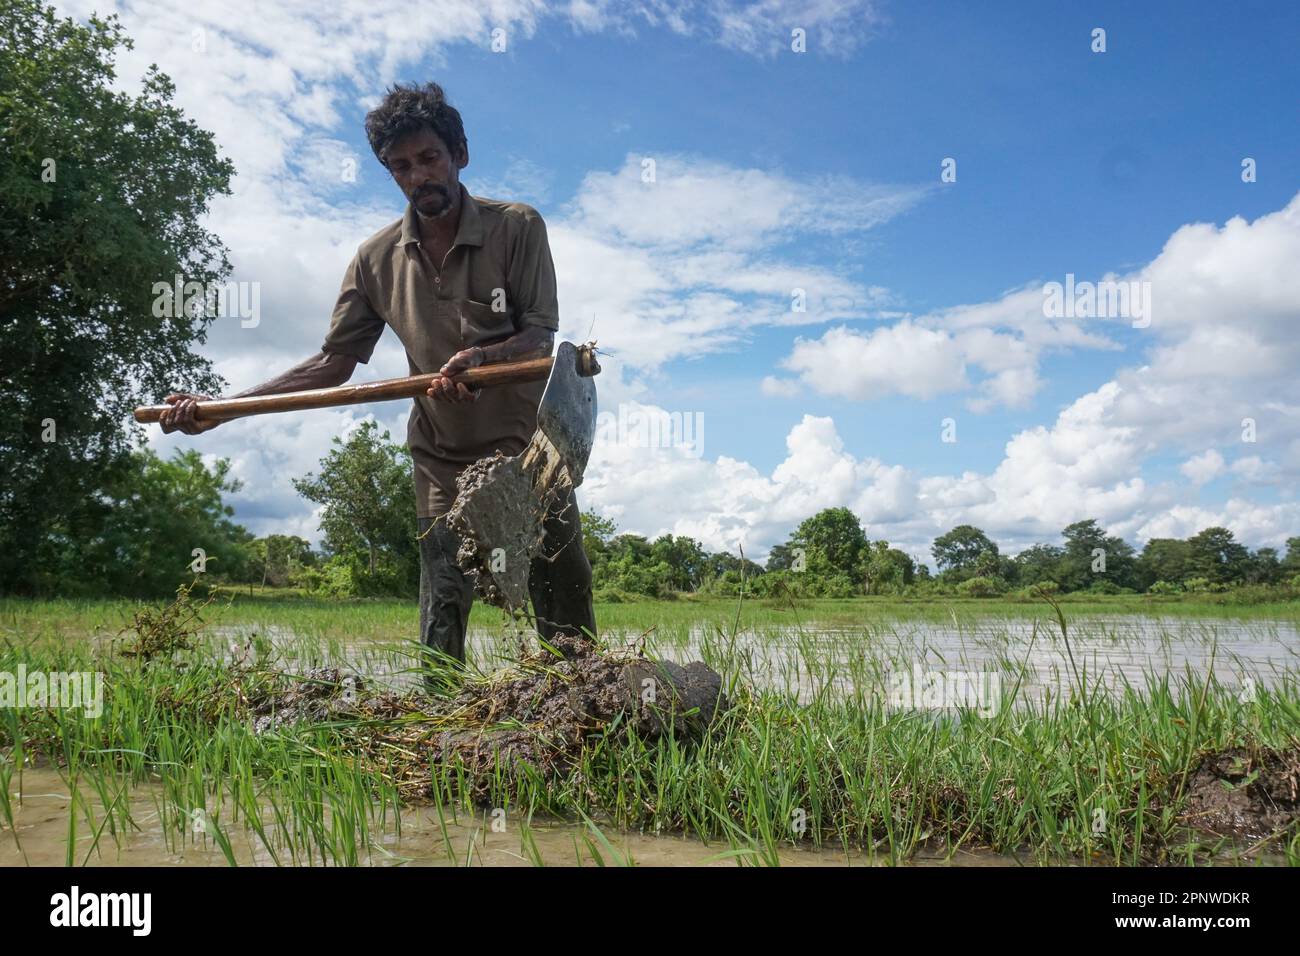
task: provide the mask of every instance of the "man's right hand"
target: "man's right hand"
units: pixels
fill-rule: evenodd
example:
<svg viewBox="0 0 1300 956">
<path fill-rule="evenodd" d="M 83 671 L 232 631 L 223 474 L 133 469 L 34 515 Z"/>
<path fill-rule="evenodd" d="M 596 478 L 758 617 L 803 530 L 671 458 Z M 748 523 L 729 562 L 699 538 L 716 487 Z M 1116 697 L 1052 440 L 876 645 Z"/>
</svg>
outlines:
<svg viewBox="0 0 1300 956">
<path fill-rule="evenodd" d="M 211 430 L 219 425 L 220 421 L 201 421 L 196 419 L 195 414 L 197 402 L 211 400 L 210 396 L 199 395 L 190 393 L 172 393 L 163 400 L 171 407 L 163 412 L 159 419 L 163 433 L 169 433 L 178 430 L 186 434 L 195 435 Z"/>
</svg>

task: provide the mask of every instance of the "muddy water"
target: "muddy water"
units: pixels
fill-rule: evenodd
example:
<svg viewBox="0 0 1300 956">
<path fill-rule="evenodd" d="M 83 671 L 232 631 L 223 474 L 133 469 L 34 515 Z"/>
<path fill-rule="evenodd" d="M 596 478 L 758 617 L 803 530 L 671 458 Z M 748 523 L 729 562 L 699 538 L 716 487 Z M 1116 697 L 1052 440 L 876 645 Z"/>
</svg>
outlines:
<svg viewBox="0 0 1300 956">
<path fill-rule="evenodd" d="M 534 848 L 543 865 L 596 865 L 597 855 L 605 865 L 674 866 L 737 866 L 739 862 L 726 843 L 706 845 L 696 839 L 604 831 L 609 848 L 590 829 L 561 822 L 534 820 L 530 828 L 507 814 L 495 825 L 490 815 L 441 823 L 434 808 L 409 808 L 401 812 L 400 831 L 392 824 L 371 834 L 371 846 L 359 849 L 359 866 L 534 866 Z M 162 801 L 160 788 L 144 785 L 132 789 L 130 814 L 134 826 L 114 839 L 105 826 L 97 844 L 94 834 L 104 821 L 102 804 L 88 797 L 89 811 L 79 806 L 73 854 L 74 866 L 227 866 L 227 858 L 214 841 L 192 826 L 165 834 L 159 809 Z M 15 831 L 0 823 L 0 866 L 64 866 L 67 860 L 70 802 L 68 786 L 56 771 L 46 769 L 26 770 L 20 787 L 16 773 L 10 785 L 15 808 Z M 778 852 L 781 866 L 868 866 L 874 861 L 862 853 L 785 847 Z M 253 832 L 238 825 L 224 826 L 236 862 L 241 865 L 274 865 L 277 861 Z M 909 865 L 1017 865 L 1031 861 L 1006 856 L 961 851 L 951 857 L 920 854 Z M 277 847 L 278 863 L 321 864 L 320 854 L 310 860 L 302 850 L 296 858 Z"/>
<path fill-rule="evenodd" d="M 1090 687 L 1146 689 L 1148 679 L 1168 676 L 1175 687 L 1190 673 L 1199 677 L 1211 672 L 1222 685 L 1245 694 L 1300 676 L 1300 630 L 1293 622 L 1213 620 L 1127 616 L 1098 616 L 1070 622 L 1068 645 L 1054 622 L 993 618 L 947 623 L 907 622 L 846 628 L 774 627 L 742 632 L 732 640 L 697 628 L 674 637 L 649 637 L 648 651 L 679 662 L 702 659 L 725 675 L 735 675 L 753 687 L 788 691 L 804 702 L 828 690 L 835 695 L 865 697 L 886 693 L 893 675 L 909 676 L 913 683 L 926 675 L 963 674 L 982 679 L 991 689 L 994 674 L 1001 690 L 1009 693 L 1020 677 L 1016 703 L 1033 703 L 1065 694 L 1082 679 Z M 343 663 L 394 687 L 414 686 L 418 661 L 407 644 L 371 642 L 338 642 L 323 656 L 285 629 L 267 628 L 257 631 L 283 653 L 306 652 L 306 661 Z M 473 630 L 469 635 L 469 657 L 480 667 L 489 671 L 510 659 L 525 632 Z M 254 632 L 248 627 L 221 628 L 220 639 L 236 645 Z M 639 634 L 604 634 L 610 643 L 635 642 Z"/>
<path fill-rule="evenodd" d="M 1096 617 L 1070 623 L 1067 642 L 1054 621 L 987 619 L 945 625 L 903 621 L 884 628 L 833 629 L 817 628 L 788 629 L 754 639 L 744 634 L 723 656 L 736 658 L 743 677 L 757 686 L 790 689 L 804 702 L 825 688 L 840 694 L 868 696 L 884 692 L 898 676 L 910 677 L 913 685 L 926 675 L 964 674 L 993 686 L 992 674 L 1003 692 L 1010 692 L 1020 676 L 1017 704 L 1034 703 L 1068 694 L 1080 682 L 1118 692 L 1127 687 L 1145 693 L 1149 679 L 1168 678 L 1175 689 L 1189 674 L 1199 678 L 1211 673 L 1225 687 L 1246 694 L 1300 676 L 1300 630 L 1290 622 L 1166 619 L 1132 616 Z M 717 654 L 722 641 L 695 630 L 687 642 L 661 648 L 670 658 Z"/>
</svg>

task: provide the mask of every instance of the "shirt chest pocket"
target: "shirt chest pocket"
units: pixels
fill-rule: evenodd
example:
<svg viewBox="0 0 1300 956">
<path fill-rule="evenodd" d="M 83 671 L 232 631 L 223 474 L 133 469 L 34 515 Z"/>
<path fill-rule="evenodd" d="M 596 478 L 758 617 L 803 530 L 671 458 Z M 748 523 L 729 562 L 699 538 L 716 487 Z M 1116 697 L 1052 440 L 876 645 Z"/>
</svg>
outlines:
<svg viewBox="0 0 1300 956">
<path fill-rule="evenodd" d="M 458 301 L 462 349 L 511 336 L 515 331 L 508 310 L 494 311 L 490 304 L 466 298 Z"/>
</svg>

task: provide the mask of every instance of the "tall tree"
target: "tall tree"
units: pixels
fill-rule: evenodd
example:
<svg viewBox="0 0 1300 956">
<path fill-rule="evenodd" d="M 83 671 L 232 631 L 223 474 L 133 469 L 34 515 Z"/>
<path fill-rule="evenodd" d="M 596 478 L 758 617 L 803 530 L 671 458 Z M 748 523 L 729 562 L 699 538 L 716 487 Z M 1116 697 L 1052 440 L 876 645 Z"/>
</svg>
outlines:
<svg viewBox="0 0 1300 956">
<path fill-rule="evenodd" d="M 790 570 L 795 560 L 791 544 L 777 544 L 772 547 L 766 565 L 766 571 Z"/>
<path fill-rule="evenodd" d="M 675 591 L 694 591 L 698 589 L 707 571 L 707 563 L 708 555 L 698 541 L 688 536 L 663 535 L 651 544 L 651 557 L 653 561 L 666 563 L 671 570 L 671 586 Z"/>
<path fill-rule="evenodd" d="M 274 534 L 251 541 L 248 547 L 250 558 L 248 581 L 259 581 L 263 587 L 269 585 L 279 587 L 287 585 L 296 572 L 314 563 L 314 556 L 309 542 L 297 536 Z"/>
<path fill-rule="evenodd" d="M 416 515 L 409 451 L 391 441 L 388 431 L 381 432 L 374 420 L 366 420 L 344 439 L 335 437 L 331 451 L 322 459 L 319 473 L 292 480 L 295 487 L 306 499 L 323 506 L 320 525 L 326 550 L 334 554 L 364 554 L 370 576 L 376 575 L 381 555 L 409 565 L 405 577 L 410 578 L 409 566 L 412 560 L 418 576 L 418 545 L 416 541 Z"/>
<path fill-rule="evenodd" d="M 617 524 L 611 519 L 606 518 L 595 512 L 587 511 L 582 513 L 581 519 L 583 532 L 583 546 L 592 568 L 594 581 L 600 578 L 600 570 L 609 557 L 608 543 L 617 531 Z"/>
<path fill-rule="evenodd" d="M 747 580 L 756 578 L 764 574 L 766 570 L 771 570 L 769 561 L 768 569 L 747 558 L 742 558 L 727 552 L 717 552 L 709 555 L 706 560 L 707 574 L 718 576 L 732 571 L 738 576 L 742 575 Z"/>
<path fill-rule="evenodd" d="M 936 538 L 932 545 L 931 551 L 939 570 L 945 578 L 960 580 L 985 571 L 990 567 L 996 572 L 999 550 L 996 544 L 980 529 L 970 525 L 959 525 L 947 533 Z"/>
<path fill-rule="evenodd" d="M 1282 562 L 1282 570 L 1284 574 L 1291 575 L 1300 574 L 1300 537 L 1289 537 L 1286 542 L 1286 552 Z"/>
<path fill-rule="evenodd" d="M 1086 519 L 1067 526 L 1062 532 L 1065 542 L 1056 580 L 1066 591 L 1084 590 L 1100 582 L 1109 582 L 1117 586 L 1135 588 L 1139 586 L 1134 549 L 1121 538 L 1108 535 L 1095 519 Z"/>
<path fill-rule="evenodd" d="M 595 512 L 586 511 L 581 515 L 585 551 L 590 555 L 595 551 L 604 550 L 608 542 L 614 535 L 617 530 L 617 524 L 611 519 L 606 518 Z"/>
<path fill-rule="evenodd" d="M 1257 550 L 1250 555 L 1246 563 L 1244 573 L 1244 582 L 1250 584 L 1275 584 L 1282 578 L 1283 570 L 1276 548 L 1263 547 Z"/>
<path fill-rule="evenodd" d="M 1185 540 L 1166 538 L 1154 538 L 1148 540 L 1139 558 L 1139 567 L 1143 587 L 1149 587 L 1158 580 L 1173 584 L 1181 584 L 1191 576 L 1191 547 Z"/>
<path fill-rule="evenodd" d="M 891 547 L 889 542 L 881 540 L 873 543 L 863 552 L 860 574 L 867 594 L 897 593 L 908 585 L 912 584 L 915 578 L 915 563 L 911 557 L 900 549 Z"/>
<path fill-rule="evenodd" d="M 1214 583 L 1228 584 L 1243 581 L 1249 562 L 1249 553 L 1247 548 L 1236 541 L 1232 532 L 1228 528 L 1212 527 L 1203 530 L 1188 540 L 1190 570 L 1194 576 L 1207 578 Z"/>
<path fill-rule="evenodd" d="M 851 580 L 856 579 L 862 554 L 869 544 L 857 516 L 847 507 L 825 509 L 802 522 L 796 530 L 791 540 L 791 548 L 804 548 L 807 569 L 813 576 L 829 574 L 841 575 Z"/>
<path fill-rule="evenodd" d="M 104 510 L 89 537 L 74 540 L 51 536 L 55 560 L 42 562 L 43 574 L 57 568 L 57 577 L 44 589 L 67 593 L 102 593 L 133 596 L 160 596 L 174 591 L 178 584 L 198 576 L 200 580 L 246 580 L 250 535 L 232 520 L 233 510 L 224 500 L 224 494 L 238 491 L 241 483 L 230 477 L 230 461 L 221 458 L 210 468 L 196 450 L 177 451 L 169 461 L 161 459 L 147 447 L 131 453 L 97 500 Z"/>
<path fill-rule="evenodd" d="M 1060 563 L 1065 550 L 1058 546 L 1043 544 L 1036 544 L 1023 551 L 1013 559 L 1018 568 L 1018 580 L 1021 585 L 1032 585 L 1047 582 L 1060 583 Z"/>
<path fill-rule="evenodd" d="M 212 197 L 228 192 L 233 166 L 219 157 L 212 137 L 172 106 L 173 83 L 151 66 L 135 96 L 114 89 L 116 52 L 132 45 L 115 18 L 63 19 L 36 0 L 6 0 L 0 7 L 0 254 L 0 589 L 32 590 L 54 539 L 89 540 L 102 513 L 91 502 L 118 473 L 130 472 L 131 435 L 124 426 L 132 406 L 180 387 L 206 392 L 221 387 L 208 362 L 193 352 L 213 318 L 203 310 L 156 311 L 154 283 L 172 284 L 176 275 L 203 284 L 223 280 L 230 269 L 224 246 L 200 224 Z"/>
</svg>

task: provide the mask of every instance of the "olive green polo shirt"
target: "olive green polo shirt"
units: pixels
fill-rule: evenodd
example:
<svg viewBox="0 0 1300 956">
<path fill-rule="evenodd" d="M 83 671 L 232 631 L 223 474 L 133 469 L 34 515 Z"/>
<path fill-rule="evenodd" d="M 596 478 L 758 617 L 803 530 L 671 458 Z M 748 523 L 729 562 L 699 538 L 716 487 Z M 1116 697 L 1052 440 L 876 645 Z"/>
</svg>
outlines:
<svg viewBox="0 0 1300 956">
<path fill-rule="evenodd" d="M 368 361 L 385 327 L 392 328 L 405 348 L 411 374 L 436 373 L 455 352 L 512 336 L 530 324 L 558 330 L 558 311 L 555 274 L 544 221 L 532 206 L 472 197 L 461 184 L 461 214 L 455 239 L 443 263 L 434 263 L 421 246 L 418 214 L 409 204 L 403 217 L 362 242 L 345 274 L 323 350 Z M 439 402 L 422 395 L 414 399 L 408 426 L 408 443 L 414 462 L 418 516 L 436 517 L 448 511 L 456 495 L 455 478 L 467 465 L 498 450 L 510 456 L 522 452 L 536 430 L 536 412 L 546 383 L 540 382 L 484 388 L 475 402 Z"/>
</svg>

